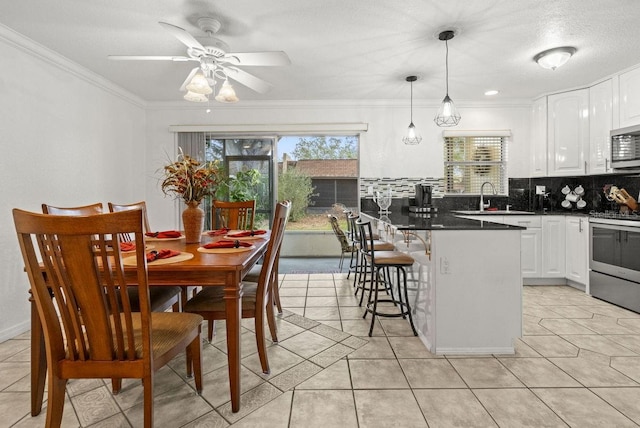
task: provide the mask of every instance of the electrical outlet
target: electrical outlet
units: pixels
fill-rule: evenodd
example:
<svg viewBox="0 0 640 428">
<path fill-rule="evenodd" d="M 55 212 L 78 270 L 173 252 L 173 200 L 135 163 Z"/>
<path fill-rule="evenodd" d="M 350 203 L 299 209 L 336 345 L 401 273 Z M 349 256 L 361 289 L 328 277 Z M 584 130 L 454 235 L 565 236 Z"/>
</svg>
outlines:
<svg viewBox="0 0 640 428">
<path fill-rule="evenodd" d="M 450 274 L 450 264 L 447 257 L 441 257 L 440 262 L 440 268 L 441 274 L 446 275 Z"/>
<path fill-rule="evenodd" d="M 544 195 L 546 190 L 546 187 L 542 185 L 536 185 L 536 195 Z"/>
</svg>

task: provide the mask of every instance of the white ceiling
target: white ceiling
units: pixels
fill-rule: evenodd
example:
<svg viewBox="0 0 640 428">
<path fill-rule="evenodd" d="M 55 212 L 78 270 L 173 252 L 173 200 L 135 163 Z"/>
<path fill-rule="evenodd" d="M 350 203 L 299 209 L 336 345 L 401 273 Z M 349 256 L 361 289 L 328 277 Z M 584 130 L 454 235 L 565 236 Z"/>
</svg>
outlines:
<svg viewBox="0 0 640 428">
<path fill-rule="evenodd" d="M 493 99 L 530 99 L 540 94 L 584 85 L 640 62 L 640 0 L 240 0 L 5 0 L 0 3 L 0 23 L 57 52 L 148 101 L 181 101 L 180 86 L 195 63 L 147 61 L 127 62 L 107 60 L 107 55 L 184 55 L 187 48 L 157 23 L 163 21 L 182 27 L 196 37 L 206 37 L 195 23 L 200 16 L 215 16 L 223 25 L 217 35 L 236 52 L 284 50 L 293 63 L 286 67 L 245 67 L 246 71 L 272 83 L 275 87 L 263 96 L 235 84 L 240 100 L 407 99 L 410 91 L 404 77 L 415 73 L 420 79 L 414 83 L 414 98 L 439 100 L 444 96 L 445 46 L 436 36 L 441 30 L 455 28 L 459 33 L 449 42 L 450 94 L 454 100 L 483 100 L 485 89 L 498 89 L 501 93 Z M 542 69 L 531 58 L 540 51 L 563 45 L 576 46 L 577 52 L 565 66 L 554 71 Z"/>
</svg>

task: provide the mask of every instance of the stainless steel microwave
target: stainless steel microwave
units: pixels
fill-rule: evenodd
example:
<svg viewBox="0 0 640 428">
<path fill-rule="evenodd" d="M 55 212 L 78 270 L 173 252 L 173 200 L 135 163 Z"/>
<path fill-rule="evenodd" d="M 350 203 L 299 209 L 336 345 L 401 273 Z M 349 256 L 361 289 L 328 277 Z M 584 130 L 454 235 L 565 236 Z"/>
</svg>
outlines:
<svg viewBox="0 0 640 428">
<path fill-rule="evenodd" d="M 640 168 L 640 126 L 632 126 L 611 131 L 611 164 L 612 168 L 620 169 L 625 168 Z"/>
</svg>

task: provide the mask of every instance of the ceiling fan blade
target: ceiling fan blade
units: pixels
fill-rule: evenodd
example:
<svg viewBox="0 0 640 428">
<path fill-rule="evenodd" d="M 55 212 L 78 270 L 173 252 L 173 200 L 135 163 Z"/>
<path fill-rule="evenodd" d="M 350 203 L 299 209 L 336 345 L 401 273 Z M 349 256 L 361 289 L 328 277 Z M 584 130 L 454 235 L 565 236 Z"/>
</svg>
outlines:
<svg viewBox="0 0 640 428">
<path fill-rule="evenodd" d="M 195 68 L 191 70 L 191 71 L 183 83 L 180 88 L 180 91 L 186 91 L 186 86 L 190 83 L 194 76 L 200 69 L 200 67 L 195 67 Z"/>
<path fill-rule="evenodd" d="M 189 48 L 194 49 L 200 51 L 205 51 L 205 50 L 201 43 L 197 41 L 194 37 L 185 30 L 180 27 L 167 23 L 163 22 L 159 22 L 160 25 L 168 31 L 181 42 Z"/>
<path fill-rule="evenodd" d="M 230 78 L 251 89 L 259 93 L 263 94 L 269 91 L 273 86 L 269 83 L 255 76 L 235 67 L 221 67 L 226 75 Z"/>
<path fill-rule="evenodd" d="M 154 60 L 152 61 L 161 60 L 165 60 L 177 62 L 187 61 L 194 60 L 194 59 L 188 57 L 182 56 L 145 56 L 123 55 L 109 55 L 107 59 L 114 60 Z"/>
<path fill-rule="evenodd" d="M 290 65 L 291 61 L 285 52 L 281 51 L 270 51 L 268 52 L 258 52 L 236 53 L 226 53 L 224 60 L 227 62 L 234 65 L 247 66 L 283 66 Z"/>
</svg>

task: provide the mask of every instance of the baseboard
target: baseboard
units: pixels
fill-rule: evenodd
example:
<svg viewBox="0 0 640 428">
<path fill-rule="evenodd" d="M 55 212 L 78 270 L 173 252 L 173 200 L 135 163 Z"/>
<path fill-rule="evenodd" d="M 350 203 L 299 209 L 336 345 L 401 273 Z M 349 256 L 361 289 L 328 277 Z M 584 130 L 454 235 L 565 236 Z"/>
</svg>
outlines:
<svg viewBox="0 0 640 428">
<path fill-rule="evenodd" d="M 0 331 L 0 343 L 13 338 L 25 332 L 30 330 L 30 321 L 27 320 L 19 324 L 11 326 L 10 328 Z"/>
</svg>

